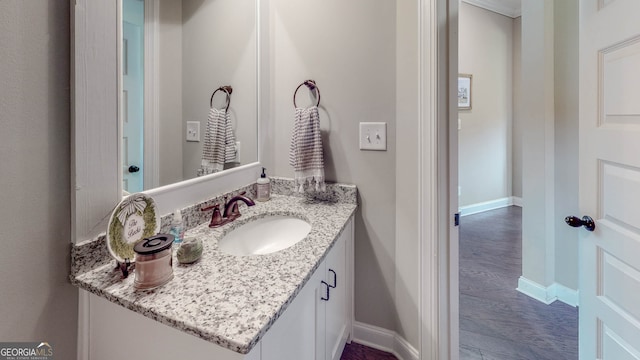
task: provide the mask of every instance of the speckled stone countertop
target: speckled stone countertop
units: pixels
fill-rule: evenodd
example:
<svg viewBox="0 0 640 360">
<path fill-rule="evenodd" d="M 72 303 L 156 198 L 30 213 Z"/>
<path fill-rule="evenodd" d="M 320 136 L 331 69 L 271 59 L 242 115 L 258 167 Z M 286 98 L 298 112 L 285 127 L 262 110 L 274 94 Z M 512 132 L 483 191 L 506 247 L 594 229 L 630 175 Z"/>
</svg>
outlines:
<svg viewBox="0 0 640 360">
<path fill-rule="evenodd" d="M 204 250 L 202 258 L 194 264 L 182 265 L 177 262 L 174 249 L 174 278 L 168 283 L 153 290 L 138 290 L 133 287 L 134 274 L 123 280 L 120 271 L 114 269 L 114 261 L 104 257 L 106 249 L 104 237 L 76 245 L 72 251 L 72 273 L 70 277 L 73 284 L 88 291 L 157 321 L 239 353 L 246 354 L 255 346 L 266 332 L 292 301 L 322 261 L 355 212 L 357 205 L 357 191 L 355 186 L 332 184 L 321 198 L 302 197 L 291 191 L 292 185 L 287 179 L 275 178 L 273 182 L 273 193 L 271 200 L 252 207 L 241 206 L 242 216 L 230 224 L 214 229 L 207 228 L 208 221 L 189 229 L 185 236 L 198 236 L 204 240 Z M 269 215 L 290 215 L 309 221 L 312 229 L 306 238 L 288 249 L 265 255 L 239 257 L 222 253 L 218 248 L 218 240 L 228 232 L 244 223 Z M 193 205 L 194 209 L 209 202 Z"/>
</svg>

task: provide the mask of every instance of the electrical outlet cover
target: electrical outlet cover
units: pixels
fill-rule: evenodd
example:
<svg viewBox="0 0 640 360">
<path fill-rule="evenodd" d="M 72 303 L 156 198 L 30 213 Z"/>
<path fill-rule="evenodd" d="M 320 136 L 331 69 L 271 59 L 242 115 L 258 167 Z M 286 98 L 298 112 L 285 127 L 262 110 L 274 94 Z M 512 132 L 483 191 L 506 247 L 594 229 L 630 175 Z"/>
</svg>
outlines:
<svg viewBox="0 0 640 360">
<path fill-rule="evenodd" d="M 200 122 L 198 121 L 187 121 L 186 141 L 195 142 L 199 142 L 200 140 Z"/>
</svg>

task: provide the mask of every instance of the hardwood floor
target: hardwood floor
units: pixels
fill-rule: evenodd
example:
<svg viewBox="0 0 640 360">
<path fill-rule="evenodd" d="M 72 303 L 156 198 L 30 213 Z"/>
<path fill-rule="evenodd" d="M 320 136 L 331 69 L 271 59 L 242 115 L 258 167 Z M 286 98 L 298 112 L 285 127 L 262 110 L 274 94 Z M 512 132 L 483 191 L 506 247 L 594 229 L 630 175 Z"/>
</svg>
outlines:
<svg viewBox="0 0 640 360">
<path fill-rule="evenodd" d="M 518 279 L 521 273 L 521 208 L 514 206 L 463 217 L 460 226 L 460 360 L 536 360 L 540 359 L 559 360 L 578 360 L 578 320 L 577 309 L 558 301 L 550 305 L 546 305 L 516 291 Z"/>
<path fill-rule="evenodd" d="M 389 353 L 378 350 L 353 342 L 351 344 L 347 344 L 341 356 L 341 360 L 398 360 L 395 356 Z"/>
</svg>

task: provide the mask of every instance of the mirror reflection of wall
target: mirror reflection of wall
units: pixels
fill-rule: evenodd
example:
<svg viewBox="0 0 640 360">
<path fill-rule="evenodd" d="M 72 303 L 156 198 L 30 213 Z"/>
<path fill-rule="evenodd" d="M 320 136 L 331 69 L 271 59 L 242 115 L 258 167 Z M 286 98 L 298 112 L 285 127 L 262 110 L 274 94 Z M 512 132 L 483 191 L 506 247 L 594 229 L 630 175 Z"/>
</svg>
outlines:
<svg viewBox="0 0 640 360">
<path fill-rule="evenodd" d="M 211 95 L 220 86 L 232 86 L 231 102 L 228 110 L 239 157 L 224 163 L 224 170 L 257 161 L 257 45 L 255 0 L 123 0 L 122 58 L 122 88 L 121 115 L 123 123 L 122 155 L 123 167 L 123 189 L 131 193 L 195 178 L 200 170 Z M 187 122 L 199 122 L 198 141 L 187 141 Z M 217 92 L 212 105 L 220 110 L 226 107 L 226 94 Z"/>
</svg>

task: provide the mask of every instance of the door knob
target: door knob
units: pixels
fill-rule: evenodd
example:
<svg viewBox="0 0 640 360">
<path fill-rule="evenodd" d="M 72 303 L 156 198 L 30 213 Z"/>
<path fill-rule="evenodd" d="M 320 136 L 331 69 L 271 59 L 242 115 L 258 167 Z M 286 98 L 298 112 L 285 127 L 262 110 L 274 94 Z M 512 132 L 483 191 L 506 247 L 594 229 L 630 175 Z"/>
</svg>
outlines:
<svg viewBox="0 0 640 360">
<path fill-rule="evenodd" d="M 138 166 L 132 165 L 130 166 L 129 166 L 128 170 L 130 173 L 134 173 L 139 171 L 141 169 Z"/>
<path fill-rule="evenodd" d="M 581 219 L 577 217 L 573 216 L 569 216 L 565 217 L 565 221 L 569 226 L 576 227 L 584 226 L 585 229 L 589 231 L 594 231 L 595 229 L 595 223 L 593 219 L 589 216 L 585 215 Z"/>
</svg>

